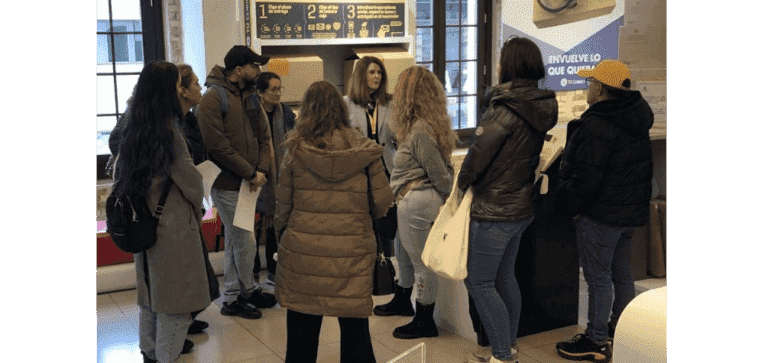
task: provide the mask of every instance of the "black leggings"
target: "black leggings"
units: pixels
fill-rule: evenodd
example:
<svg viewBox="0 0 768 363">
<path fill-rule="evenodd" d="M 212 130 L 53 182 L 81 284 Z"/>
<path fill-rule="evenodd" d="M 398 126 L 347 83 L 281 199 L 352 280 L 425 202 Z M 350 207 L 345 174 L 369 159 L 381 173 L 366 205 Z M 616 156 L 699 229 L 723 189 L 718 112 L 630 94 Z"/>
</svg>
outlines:
<svg viewBox="0 0 768 363">
<path fill-rule="evenodd" d="M 316 363 L 319 340 L 319 336 L 322 324 L 323 316 L 300 313 L 292 310 L 287 310 L 287 344 L 286 363 Z M 340 329 L 341 343 L 340 363 L 376 363 L 374 356 L 369 328 L 368 318 L 350 318 L 338 317 Z"/>
</svg>

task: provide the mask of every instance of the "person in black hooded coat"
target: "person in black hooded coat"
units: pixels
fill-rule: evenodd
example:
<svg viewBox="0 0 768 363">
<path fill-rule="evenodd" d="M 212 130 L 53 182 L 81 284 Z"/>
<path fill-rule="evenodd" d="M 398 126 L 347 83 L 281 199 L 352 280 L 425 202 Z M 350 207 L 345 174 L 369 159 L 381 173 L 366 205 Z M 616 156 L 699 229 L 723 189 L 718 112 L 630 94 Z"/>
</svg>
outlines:
<svg viewBox="0 0 768 363">
<path fill-rule="evenodd" d="M 593 69 L 580 70 L 579 76 L 586 77 L 589 82 L 587 101 L 590 106 L 576 122 L 580 123 L 567 141 L 560 173 L 561 181 L 555 192 L 555 211 L 574 219 L 578 252 L 589 294 L 588 323 L 584 334 L 577 334 L 571 341 L 557 343 L 556 348 L 561 357 L 573 360 L 589 359 L 596 362 L 607 362 L 612 358 L 611 344 L 616 324 L 623 310 L 634 297 L 634 281 L 630 271 L 631 239 L 636 228 L 645 224 L 649 217 L 649 203 L 652 191 L 652 161 L 649 131 L 653 123 L 653 111 L 639 92 L 628 90 L 631 85 L 629 69 L 620 61 L 604 60 Z"/>
<path fill-rule="evenodd" d="M 538 192 L 535 179 L 545 135 L 557 123 L 558 107 L 554 92 L 537 88 L 537 82 L 545 76 L 542 54 L 533 41 L 522 37 L 509 39 L 502 48 L 500 63 L 500 83 L 492 90 L 490 104 L 479 123 L 474 139 L 462 164 L 457 183 L 462 192 L 472 187 L 474 197 L 472 201 L 466 285 L 491 345 L 492 355 L 483 357 L 493 362 L 517 362 L 516 340 L 521 308 L 521 294 L 514 272 L 516 259 L 522 233 L 534 219 Z M 470 361 L 474 360 L 481 357 L 467 357 Z"/>
</svg>

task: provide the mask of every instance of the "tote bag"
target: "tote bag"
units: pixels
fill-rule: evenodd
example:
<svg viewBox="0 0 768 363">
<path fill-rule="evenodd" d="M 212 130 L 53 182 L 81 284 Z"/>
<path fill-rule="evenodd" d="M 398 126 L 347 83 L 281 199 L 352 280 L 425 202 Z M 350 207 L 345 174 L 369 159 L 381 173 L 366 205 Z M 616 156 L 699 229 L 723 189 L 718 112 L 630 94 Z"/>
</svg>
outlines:
<svg viewBox="0 0 768 363">
<path fill-rule="evenodd" d="M 467 274 L 468 243 L 469 239 L 470 209 L 473 197 L 472 187 L 467 190 L 462 199 L 459 199 L 459 191 L 456 177 L 454 181 L 451 193 L 445 203 L 441 208 L 428 236 L 421 258 L 425 265 L 439 275 L 454 280 L 462 280 L 466 278 Z"/>
</svg>

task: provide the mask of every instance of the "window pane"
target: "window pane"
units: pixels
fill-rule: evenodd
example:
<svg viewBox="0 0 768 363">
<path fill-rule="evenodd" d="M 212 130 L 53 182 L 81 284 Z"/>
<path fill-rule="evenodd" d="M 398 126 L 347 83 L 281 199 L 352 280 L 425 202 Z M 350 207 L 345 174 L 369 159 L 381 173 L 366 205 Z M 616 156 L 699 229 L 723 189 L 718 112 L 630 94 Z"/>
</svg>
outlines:
<svg viewBox="0 0 768 363">
<path fill-rule="evenodd" d="M 135 62 L 130 62 L 118 63 L 116 64 L 116 68 L 118 73 L 126 73 L 131 72 L 140 73 L 142 70 L 144 66 L 143 62 L 139 61 Z M 111 72 L 111 69 L 108 71 Z"/>
<path fill-rule="evenodd" d="M 115 96 L 114 81 L 112 76 L 97 76 L 97 114 L 105 114 L 116 113 L 115 102 Z"/>
<path fill-rule="evenodd" d="M 461 60 L 473 60 L 477 59 L 477 50 L 478 46 L 477 27 L 465 27 L 461 29 Z"/>
<path fill-rule="evenodd" d="M 108 141 L 109 135 L 111 131 L 115 126 L 118 118 L 115 116 L 104 116 L 98 117 L 97 115 L 97 154 L 111 154 L 108 145 Z"/>
<path fill-rule="evenodd" d="M 432 0 L 417 0 L 417 15 L 416 13 L 417 26 L 433 26 L 433 19 L 432 15 L 433 9 L 432 4 Z"/>
<path fill-rule="evenodd" d="M 460 19 L 460 3 L 456 0 L 448 0 L 445 5 L 446 7 L 446 25 L 459 25 Z"/>
<path fill-rule="evenodd" d="M 107 22 L 109 21 L 109 0 L 97 0 L 97 20 L 103 20 Z"/>
<path fill-rule="evenodd" d="M 461 0 L 462 4 L 461 23 L 463 25 L 476 25 L 477 21 L 478 11 L 477 12 L 478 4 L 478 0 Z"/>
<path fill-rule="evenodd" d="M 476 107 L 477 97 L 475 96 L 471 96 L 467 97 L 462 97 L 460 104 L 461 124 L 461 128 L 472 128 L 476 127 L 477 121 L 477 111 Z"/>
<path fill-rule="evenodd" d="M 459 124 L 459 102 L 458 97 L 447 97 L 447 104 L 448 114 L 452 119 L 452 129 L 458 129 L 460 125 Z"/>
<path fill-rule="evenodd" d="M 461 75 L 462 73 L 461 82 L 461 93 L 465 95 L 471 95 L 476 94 L 477 90 L 477 61 L 471 61 L 469 62 L 461 62 Z"/>
<path fill-rule="evenodd" d="M 124 112 L 127 105 L 127 102 L 133 93 L 134 87 L 138 80 L 139 76 L 137 75 L 124 75 L 122 76 L 117 76 L 118 96 L 118 108 L 120 113 Z"/>
<path fill-rule="evenodd" d="M 426 68 L 432 72 L 434 72 L 433 69 L 433 63 L 420 63 L 416 65 L 418 65 Z"/>
<path fill-rule="evenodd" d="M 115 126 L 117 122 L 118 118 L 115 116 L 97 116 L 97 132 L 104 132 L 109 133 Z"/>
<path fill-rule="evenodd" d="M 459 60 L 460 50 L 460 28 L 456 27 L 450 27 L 446 29 L 446 43 L 445 45 L 446 61 L 452 61 Z"/>
<path fill-rule="evenodd" d="M 109 34 L 97 34 L 97 64 L 106 64 L 110 63 L 111 56 L 110 54 L 110 49 Z"/>
<path fill-rule="evenodd" d="M 447 95 L 458 95 L 460 86 L 460 66 L 459 62 L 446 62 L 445 79 L 445 87 Z"/>
<path fill-rule="evenodd" d="M 108 31 L 108 26 L 109 28 L 108 21 L 109 20 L 97 20 L 97 32 L 103 32 Z"/>
<path fill-rule="evenodd" d="M 140 0 L 112 0 L 112 16 L 113 20 L 141 20 L 141 13 Z"/>
<path fill-rule="evenodd" d="M 433 41 L 433 28 L 416 28 L 416 46 L 415 53 L 417 62 L 425 62 L 432 61 L 433 57 L 432 49 Z"/>
</svg>

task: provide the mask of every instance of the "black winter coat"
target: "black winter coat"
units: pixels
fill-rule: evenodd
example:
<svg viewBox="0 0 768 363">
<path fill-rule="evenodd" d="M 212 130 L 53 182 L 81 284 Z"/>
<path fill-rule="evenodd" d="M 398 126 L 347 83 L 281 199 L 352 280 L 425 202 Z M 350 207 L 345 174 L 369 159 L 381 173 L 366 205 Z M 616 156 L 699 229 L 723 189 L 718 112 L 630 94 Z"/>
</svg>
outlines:
<svg viewBox="0 0 768 363">
<path fill-rule="evenodd" d="M 545 135 L 557 123 L 558 109 L 554 91 L 537 89 L 537 81 L 520 79 L 496 86 L 492 91 L 490 105 L 482 117 L 458 176 L 458 186 L 463 192 L 473 185 L 474 199 L 471 208 L 471 219 L 501 222 L 513 222 L 525 220 L 533 216 L 536 206 L 535 170 L 538 166 Z"/>
<path fill-rule="evenodd" d="M 643 226 L 649 219 L 649 203 L 652 191 L 652 161 L 649 131 L 653 123 L 653 114 L 651 108 L 638 91 L 632 91 L 626 98 L 601 101 L 591 105 L 580 117 L 581 124 L 573 133 L 567 141 L 560 173 L 561 181 L 556 190 L 555 211 L 568 216 L 585 215 L 599 222 L 616 226 Z"/>
</svg>

